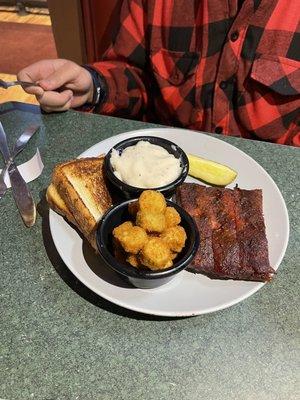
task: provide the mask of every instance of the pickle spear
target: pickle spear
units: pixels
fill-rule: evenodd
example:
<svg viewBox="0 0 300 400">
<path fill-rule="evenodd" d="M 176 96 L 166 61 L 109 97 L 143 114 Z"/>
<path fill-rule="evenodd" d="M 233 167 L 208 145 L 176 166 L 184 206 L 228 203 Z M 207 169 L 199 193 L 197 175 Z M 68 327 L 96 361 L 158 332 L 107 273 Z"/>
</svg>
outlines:
<svg viewBox="0 0 300 400">
<path fill-rule="evenodd" d="M 237 176 L 237 172 L 227 166 L 218 163 L 213 161 L 209 160 L 193 155 L 188 154 L 189 164 L 189 170 L 188 174 L 193 177 L 197 178 L 212 185 L 225 186 L 229 184 L 234 181 Z"/>
</svg>

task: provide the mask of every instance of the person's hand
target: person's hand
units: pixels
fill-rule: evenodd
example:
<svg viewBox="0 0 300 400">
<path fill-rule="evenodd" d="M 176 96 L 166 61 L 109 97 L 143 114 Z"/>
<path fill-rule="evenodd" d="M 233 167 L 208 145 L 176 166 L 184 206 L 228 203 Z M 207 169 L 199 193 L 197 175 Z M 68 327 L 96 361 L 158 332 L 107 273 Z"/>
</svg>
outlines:
<svg viewBox="0 0 300 400">
<path fill-rule="evenodd" d="M 39 86 L 30 86 L 23 89 L 28 93 L 35 95 L 41 106 L 44 111 L 49 112 L 65 111 L 71 108 L 75 108 L 92 101 L 93 95 L 93 81 L 90 73 L 84 68 L 71 61 L 62 59 L 56 59 L 52 60 L 43 60 L 33 64 L 25 68 L 18 73 L 17 78 L 24 81 L 38 83 Z"/>
</svg>

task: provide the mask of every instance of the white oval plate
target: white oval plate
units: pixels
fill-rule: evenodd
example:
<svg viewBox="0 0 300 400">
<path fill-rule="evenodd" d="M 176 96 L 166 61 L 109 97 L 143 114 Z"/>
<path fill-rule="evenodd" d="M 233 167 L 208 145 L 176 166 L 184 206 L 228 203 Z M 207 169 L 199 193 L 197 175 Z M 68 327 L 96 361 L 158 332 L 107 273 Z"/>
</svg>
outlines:
<svg viewBox="0 0 300 400">
<path fill-rule="evenodd" d="M 81 282 L 98 295 L 118 305 L 134 311 L 161 316 L 178 317 L 198 315 L 212 312 L 229 307 L 247 298 L 261 288 L 265 284 L 255 282 L 212 280 L 202 275 L 196 275 L 183 270 L 173 281 L 159 288 L 148 290 L 132 288 L 125 283 L 101 261 L 100 257 L 93 252 L 81 237 L 61 216 L 50 210 L 50 227 L 53 239 L 58 252 L 66 265 Z M 263 205 L 269 249 L 270 262 L 273 268 L 277 270 L 286 250 L 289 234 L 289 223 L 287 209 L 283 198 L 276 184 L 263 168 L 249 156 L 233 146 L 215 138 L 201 133 L 182 129 L 168 128 L 159 128 L 133 131 L 124 133 L 105 140 L 95 145 L 80 155 L 80 157 L 89 157 L 107 153 L 110 148 L 122 140 L 131 137 L 143 135 L 153 135 L 166 138 L 174 142 L 183 148 L 185 152 L 190 153 L 228 165 L 238 172 L 238 177 L 231 187 L 238 183 L 239 187 L 246 189 L 262 188 L 263 192 Z M 196 181 L 189 177 L 187 181 Z"/>
</svg>

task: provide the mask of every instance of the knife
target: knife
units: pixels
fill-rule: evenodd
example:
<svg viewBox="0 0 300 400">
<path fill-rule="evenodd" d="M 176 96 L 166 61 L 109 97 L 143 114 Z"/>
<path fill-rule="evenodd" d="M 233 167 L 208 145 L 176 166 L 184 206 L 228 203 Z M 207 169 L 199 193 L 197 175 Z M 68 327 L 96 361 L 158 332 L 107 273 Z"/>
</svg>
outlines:
<svg viewBox="0 0 300 400">
<path fill-rule="evenodd" d="M 31 125 L 22 133 L 15 143 L 14 147 L 12 151 L 12 158 L 15 159 L 18 154 L 23 150 L 28 142 L 37 131 L 40 127 L 36 125 Z M 5 175 L 7 171 L 7 166 L 4 166 L 0 174 L 0 200 L 5 194 L 7 190 L 7 187 L 4 181 Z"/>
<path fill-rule="evenodd" d="M 14 199 L 24 223 L 27 227 L 31 227 L 35 223 L 36 217 L 36 209 L 34 201 L 26 183 L 20 173 L 17 167 L 12 158 L 8 147 L 6 134 L 0 121 L 0 150 L 4 158 L 7 167 L 11 183 Z"/>
</svg>

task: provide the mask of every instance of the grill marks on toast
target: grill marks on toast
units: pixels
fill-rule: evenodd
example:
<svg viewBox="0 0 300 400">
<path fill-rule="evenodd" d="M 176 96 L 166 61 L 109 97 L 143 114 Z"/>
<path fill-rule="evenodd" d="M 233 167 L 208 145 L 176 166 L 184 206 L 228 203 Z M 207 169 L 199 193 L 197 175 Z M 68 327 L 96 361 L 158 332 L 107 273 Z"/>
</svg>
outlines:
<svg viewBox="0 0 300 400">
<path fill-rule="evenodd" d="M 185 183 L 179 188 L 177 194 L 179 202 L 194 218 L 200 234 L 200 245 L 197 253 L 189 269 L 194 272 L 205 274 L 213 278 L 236 279 L 263 281 L 271 280 L 274 270 L 269 266 L 268 253 L 268 245 L 265 233 L 265 228 L 262 210 L 262 190 L 254 190 L 226 189 L 207 187 L 196 184 Z"/>
</svg>

